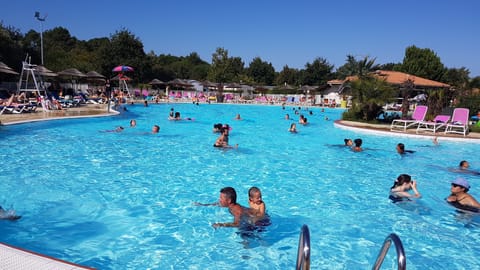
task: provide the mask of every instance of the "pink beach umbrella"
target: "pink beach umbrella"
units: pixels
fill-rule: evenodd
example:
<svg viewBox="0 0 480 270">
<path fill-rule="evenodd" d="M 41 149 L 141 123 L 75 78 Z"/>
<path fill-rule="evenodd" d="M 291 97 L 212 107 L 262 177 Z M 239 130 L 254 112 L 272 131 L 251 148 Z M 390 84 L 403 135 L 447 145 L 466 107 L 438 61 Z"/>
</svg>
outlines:
<svg viewBox="0 0 480 270">
<path fill-rule="evenodd" d="M 123 65 L 121 65 L 116 67 L 111 71 L 116 72 L 132 72 L 135 70 L 132 67 Z"/>
</svg>

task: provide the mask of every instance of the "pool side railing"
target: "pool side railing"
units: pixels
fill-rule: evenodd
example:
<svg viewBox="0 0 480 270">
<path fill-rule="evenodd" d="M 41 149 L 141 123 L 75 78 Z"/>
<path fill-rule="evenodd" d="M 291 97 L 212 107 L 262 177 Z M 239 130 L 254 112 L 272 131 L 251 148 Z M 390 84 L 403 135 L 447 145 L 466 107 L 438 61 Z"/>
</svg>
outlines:
<svg viewBox="0 0 480 270">
<path fill-rule="evenodd" d="M 388 236 L 387 236 L 378 255 L 375 263 L 372 269 L 375 270 L 379 270 L 390 247 L 393 241 L 396 249 L 397 257 L 398 270 L 406 270 L 406 258 L 404 250 L 403 245 L 400 239 L 395 233 L 392 233 Z M 310 242 L 310 234 L 308 226 L 304 224 L 301 229 L 299 240 L 298 250 L 297 255 L 296 270 L 310 270 L 310 253 L 311 249 Z"/>
<path fill-rule="evenodd" d="M 403 245 L 400 239 L 395 233 L 392 233 L 388 236 L 387 236 L 385 240 L 375 263 L 372 269 L 375 270 L 381 269 L 380 268 L 387 253 L 390 247 L 392 242 L 394 243 L 396 249 L 397 257 L 398 270 L 405 270 L 406 268 L 406 258 L 404 250 Z"/>
<path fill-rule="evenodd" d="M 309 270 L 310 268 L 310 235 L 308 226 L 304 224 L 301 229 L 301 233 L 300 233 L 298 250 L 297 255 L 296 270 Z"/>
</svg>

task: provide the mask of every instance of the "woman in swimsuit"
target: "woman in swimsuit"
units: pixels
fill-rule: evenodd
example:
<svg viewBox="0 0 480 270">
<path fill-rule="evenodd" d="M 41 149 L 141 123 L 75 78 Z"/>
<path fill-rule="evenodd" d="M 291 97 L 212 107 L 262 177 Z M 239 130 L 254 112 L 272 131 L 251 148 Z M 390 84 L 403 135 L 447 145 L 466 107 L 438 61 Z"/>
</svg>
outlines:
<svg viewBox="0 0 480 270">
<path fill-rule="evenodd" d="M 450 196 L 446 198 L 447 202 L 453 205 L 458 208 L 478 212 L 480 211 L 480 203 L 471 195 L 467 193 L 470 188 L 468 181 L 463 178 L 456 178 L 451 184 L 451 192 Z"/>
<path fill-rule="evenodd" d="M 389 198 L 394 202 L 400 202 L 398 201 L 408 200 L 411 198 L 420 198 L 421 196 L 417 189 L 417 182 L 411 179 L 411 176 L 407 174 L 401 174 L 395 181 L 393 185 L 390 190 L 390 194 Z M 409 191 L 413 191 L 413 194 L 409 192 Z"/>
</svg>

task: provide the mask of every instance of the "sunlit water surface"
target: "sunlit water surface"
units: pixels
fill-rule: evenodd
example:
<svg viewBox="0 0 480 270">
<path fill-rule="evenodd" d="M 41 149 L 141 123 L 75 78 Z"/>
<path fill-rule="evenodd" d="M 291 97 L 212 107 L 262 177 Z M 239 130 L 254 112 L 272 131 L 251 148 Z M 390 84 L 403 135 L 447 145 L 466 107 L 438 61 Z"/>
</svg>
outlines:
<svg viewBox="0 0 480 270">
<path fill-rule="evenodd" d="M 478 160 L 480 144 L 440 141 L 440 145 L 434 146 L 430 139 L 419 139 L 359 133 L 334 127 L 333 120 L 340 118 L 342 110 L 313 108 L 313 116 L 302 110 L 311 124 L 305 127 L 298 125 L 299 134 L 290 134 L 287 130 L 292 121 L 283 119 L 286 113 L 297 120 L 292 107 L 256 106 L 172 104 L 154 105 L 147 107 L 140 105 L 128 106 L 128 112 L 112 117 L 52 121 L 0 127 L 1 146 L 0 203 L 4 208 L 12 207 L 23 217 L 16 222 L 0 221 L 1 230 L 0 241 L 51 256 L 100 269 L 293 269 L 295 264 L 300 228 L 305 223 L 311 228 L 311 269 L 371 269 L 386 236 L 393 232 L 401 238 L 406 252 L 408 269 L 480 269 L 480 218 L 459 213 L 443 201 L 450 191 L 450 183 L 457 175 L 447 170 L 467 158 L 473 168 L 480 168 Z M 220 188 L 232 185 L 237 191 L 239 204 L 248 205 L 247 191 L 252 186 L 259 186 L 273 223 L 265 230 L 246 237 L 234 228 L 214 229 L 211 225 L 216 222 L 228 222 L 233 219 L 226 208 L 193 206 L 193 202 L 216 202 Z M 401 207 L 388 201 L 388 191 L 396 177 L 403 173 L 411 174 L 417 181 L 423 199 Z M 212 125 L 218 122 L 231 124 L 230 144 L 239 144 L 239 149 L 224 151 L 212 147 L 217 135 L 212 133 Z M 365 151 L 357 154 L 341 146 L 344 138 L 363 138 Z M 168 121 L 167 116 L 171 107 L 195 121 Z M 472 184 L 471 194 L 480 199 L 480 176 L 465 176 Z M 395 249 L 391 247 L 382 269 L 396 269 Z M 399 141 L 417 153 L 402 158 L 394 151 Z M 159 135 L 148 134 L 155 123 L 162 127 Z M 118 126 L 126 127 L 122 133 L 104 132 Z M 138 124 L 134 129 L 128 127 L 129 119 L 136 119 Z M 243 121 L 232 120 L 238 112 Z"/>
</svg>

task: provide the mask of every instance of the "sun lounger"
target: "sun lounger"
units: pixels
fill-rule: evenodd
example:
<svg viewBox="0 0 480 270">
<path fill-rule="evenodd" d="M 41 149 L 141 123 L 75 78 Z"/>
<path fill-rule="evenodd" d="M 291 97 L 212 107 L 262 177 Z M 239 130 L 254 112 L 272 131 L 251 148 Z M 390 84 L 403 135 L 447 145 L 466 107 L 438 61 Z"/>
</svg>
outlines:
<svg viewBox="0 0 480 270">
<path fill-rule="evenodd" d="M 401 131 L 406 132 L 407 129 L 411 127 L 417 126 L 420 122 L 424 121 L 426 114 L 428 110 L 428 106 L 418 105 L 415 109 L 412 116 L 412 119 L 396 119 L 392 121 L 391 127 L 390 131 Z"/>
<path fill-rule="evenodd" d="M 5 110 L 4 113 L 17 114 L 18 114 L 22 113 L 25 109 L 26 108 L 24 104 L 18 104 L 20 105 L 15 105 L 5 106 Z"/>
<path fill-rule="evenodd" d="M 453 113 L 451 122 L 446 126 L 445 134 L 451 133 L 462 134 L 463 134 L 464 137 L 468 131 L 469 108 L 455 108 Z"/>
<path fill-rule="evenodd" d="M 448 115 L 438 115 L 432 120 L 434 121 L 423 121 L 418 124 L 417 130 L 416 132 L 417 134 L 422 131 L 430 131 L 434 133 L 435 133 L 440 129 L 446 126 L 449 120 L 450 120 L 450 116 Z"/>
</svg>

